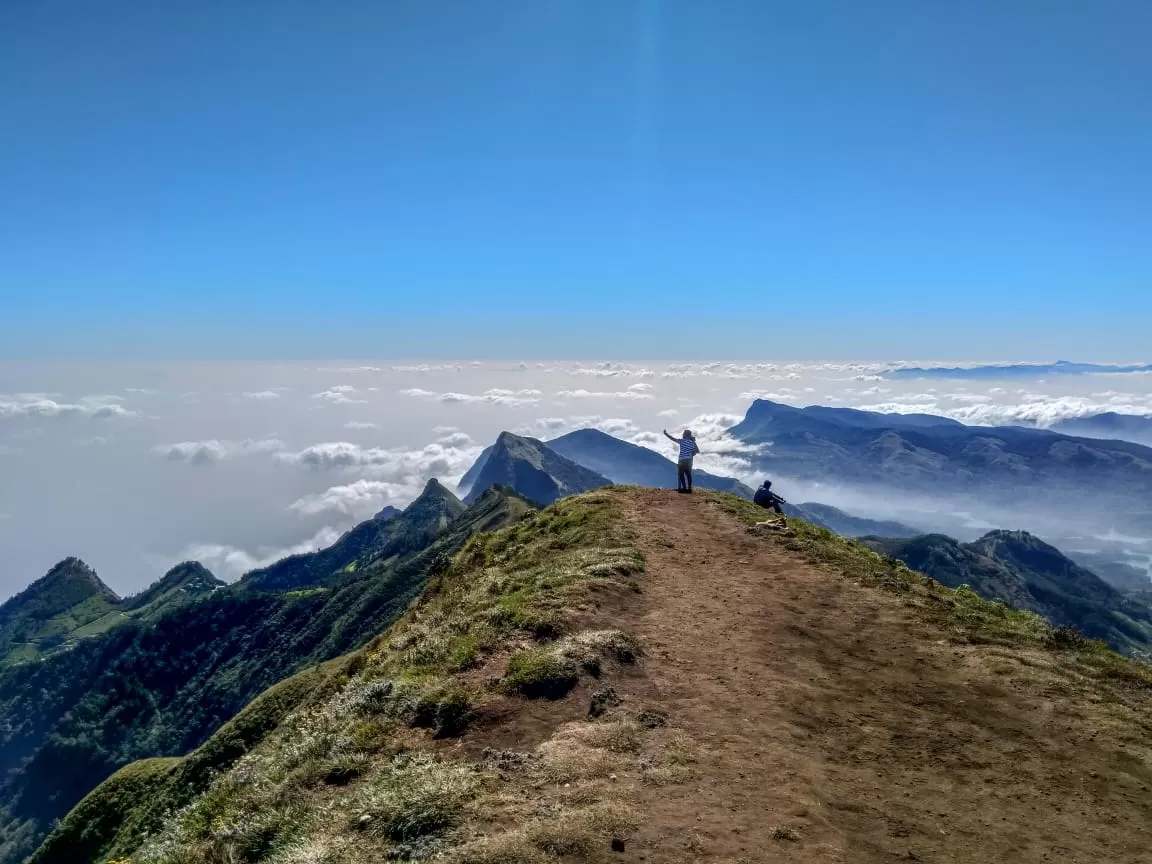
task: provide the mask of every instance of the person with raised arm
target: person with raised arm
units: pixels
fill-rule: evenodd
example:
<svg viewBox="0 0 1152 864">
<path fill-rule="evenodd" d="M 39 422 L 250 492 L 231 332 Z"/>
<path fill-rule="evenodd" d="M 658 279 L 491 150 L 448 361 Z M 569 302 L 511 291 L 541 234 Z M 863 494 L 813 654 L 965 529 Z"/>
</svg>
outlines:
<svg viewBox="0 0 1152 864">
<path fill-rule="evenodd" d="M 694 456 L 700 453 L 692 432 L 687 429 L 683 431 L 682 436 L 678 439 L 670 435 L 666 429 L 662 431 L 665 436 L 678 445 L 679 449 L 677 469 L 678 492 L 692 494 L 692 469 Z"/>
</svg>

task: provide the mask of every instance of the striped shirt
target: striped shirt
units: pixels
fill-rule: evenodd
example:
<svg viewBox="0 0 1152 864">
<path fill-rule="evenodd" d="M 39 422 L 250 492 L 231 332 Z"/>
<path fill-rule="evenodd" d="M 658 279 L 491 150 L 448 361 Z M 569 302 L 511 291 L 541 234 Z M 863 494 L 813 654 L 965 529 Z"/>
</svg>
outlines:
<svg viewBox="0 0 1152 864">
<path fill-rule="evenodd" d="M 699 452 L 695 440 L 683 438 L 679 440 L 679 461 L 691 461 L 694 456 Z"/>
</svg>

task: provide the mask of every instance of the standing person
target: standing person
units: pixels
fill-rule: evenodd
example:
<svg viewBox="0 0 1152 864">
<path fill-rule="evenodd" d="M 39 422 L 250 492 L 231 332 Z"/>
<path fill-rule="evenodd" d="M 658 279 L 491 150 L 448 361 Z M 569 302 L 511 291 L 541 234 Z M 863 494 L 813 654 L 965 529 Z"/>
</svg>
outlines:
<svg viewBox="0 0 1152 864">
<path fill-rule="evenodd" d="M 700 453 L 692 432 L 688 430 L 683 430 L 682 437 L 678 439 L 668 433 L 665 428 L 664 435 L 679 446 L 679 451 L 677 467 L 678 492 L 692 493 L 692 468 L 694 456 Z"/>
</svg>

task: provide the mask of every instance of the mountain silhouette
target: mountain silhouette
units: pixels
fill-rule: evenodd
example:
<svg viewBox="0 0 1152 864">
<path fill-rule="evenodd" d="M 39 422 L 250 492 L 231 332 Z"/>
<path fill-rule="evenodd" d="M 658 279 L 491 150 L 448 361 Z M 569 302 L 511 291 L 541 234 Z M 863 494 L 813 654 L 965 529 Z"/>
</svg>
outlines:
<svg viewBox="0 0 1152 864">
<path fill-rule="evenodd" d="M 140 593 L 126 598 L 123 605 L 127 611 L 144 612 L 154 615 L 169 608 L 175 603 L 187 602 L 201 595 L 209 593 L 227 585 L 198 562 L 190 561 L 179 564 L 172 568 L 159 580 Z"/>
<path fill-rule="evenodd" d="M 967 367 L 904 367 L 888 371 L 885 377 L 900 378 L 929 378 L 978 379 L 1033 378 L 1048 375 L 1067 375 L 1136 373 L 1152 371 L 1152 364 L 1114 365 L 1069 362 L 1061 360 L 1051 364 L 1016 364 L 982 365 Z"/>
<path fill-rule="evenodd" d="M 905 538 L 921 535 L 921 531 L 899 522 L 891 520 L 878 520 L 855 516 L 830 505 L 813 502 L 804 502 L 798 506 L 798 516 L 816 524 L 821 525 L 845 537 L 881 536 L 888 538 Z"/>
<path fill-rule="evenodd" d="M 1122 440 L 1152 446 L 1152 416 L 1146 416 L 1106 412 L 1077 418 L 1064 419 L 1052 424 L 1050 428 L 1054 431 L 1069 435 L 1114 440 Z"/>
<path fill-rule="evenodd" d="M 121 600 L 98 576 L 95 571 L 78 558 L 66 558 L 21 592 L 0 605 L 0 663 L 35 659 L 45 652 L 60 648 L 79 631 L 98 626 L 103 619 L 117 619 Z"/>
<path fill-rule="evenodd" d="M 561 497 L 609 485 L 611 480 L 561 455 L 537 439 L 519 436 L 509 432 L 502 432 L 493 446 L 476 461 L 480 468 L 473 473 L 469 491 L 463 500 L 470 503 L 493 484 L 504 484 L 541 506 L 546 506 Z"/>
</svg>

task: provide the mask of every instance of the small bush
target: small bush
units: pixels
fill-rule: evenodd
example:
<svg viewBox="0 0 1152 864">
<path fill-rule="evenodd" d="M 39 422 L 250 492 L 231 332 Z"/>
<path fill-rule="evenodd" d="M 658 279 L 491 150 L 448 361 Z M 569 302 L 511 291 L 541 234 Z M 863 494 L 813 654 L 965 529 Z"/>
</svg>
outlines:
<svg viewBox="0 0 1152 864">
<path fill-rule="evenodd" d="M 571 658 L 559 656 L 552 648 L 540 647 L 520 651 L 510 657 L 502 683 L 507 690 L 531 698 L 559 699 L 569 693 L 579 680 L 579 667 Z"/>
<path fill-rule="evenodd" d="M 422 694 L 416 704 L 413 715 L 412 725 L 423 728 L 430 728 L 434 730 L 437 737 L 452 737 L 462 734 L 469 724 L 474 714 L 467 690 L 453 682 L 435 688 Z"/>
<path fill-rule="evenodd" d="M 1053 629 L 1049 635 L 1048 642 L 1049 647 L 1058 650 L 1084 650 L 1090 646 L 1090 640 L 1081 632 L 1077 628 L 1069 626 L 1061 626 Z"/>
</svg>

